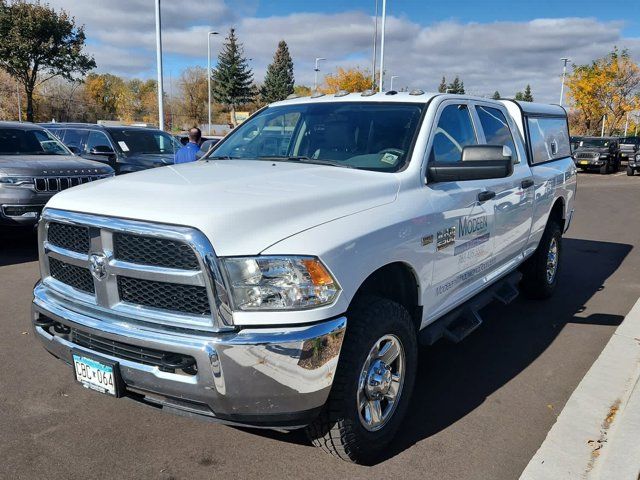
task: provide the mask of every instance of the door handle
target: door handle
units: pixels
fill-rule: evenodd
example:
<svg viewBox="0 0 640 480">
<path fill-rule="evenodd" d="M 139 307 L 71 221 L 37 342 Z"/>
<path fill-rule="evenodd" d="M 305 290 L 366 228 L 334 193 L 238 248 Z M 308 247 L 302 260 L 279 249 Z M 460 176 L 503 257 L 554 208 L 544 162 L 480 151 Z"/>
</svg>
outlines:
<svg viewBox="0 0 640 480">
<path fill-rule="evenodd" d="M 479 202 L 484 202 L 493 198 L 497 195 L 494 191 L 487 190 L 487 191 L 480 192 L 477 197 Z"/>
<path fill-rule="evenodd" d="M 521 182 L 521 185 L 522 189 L 527 189 L 533 186 L 534 186 L 534 181 L 531 179 L 526 179 Z"/>
</svg>

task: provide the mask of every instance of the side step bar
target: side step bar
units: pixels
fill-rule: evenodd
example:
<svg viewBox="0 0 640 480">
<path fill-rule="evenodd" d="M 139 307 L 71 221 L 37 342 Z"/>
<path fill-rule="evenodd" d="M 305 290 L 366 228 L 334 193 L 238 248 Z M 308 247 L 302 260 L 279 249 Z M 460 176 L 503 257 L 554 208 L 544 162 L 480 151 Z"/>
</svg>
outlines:
<svg viewBox="0 0 640 480">
<path fill-rule="evenodd" d="M 443 337 L 455 343 L 460 342 L 479 327 L 483 321 L 479 311 L 493 301 L 497 300 L 506 305 L 512 302 L 519 295 L 518 284 L 523 276 L 520 272 L 516 271 L 506 276 L 460 306 L 451 311 L 422 330 L 419 334 L 420 345 L 431 345 Z"/>
</svg>

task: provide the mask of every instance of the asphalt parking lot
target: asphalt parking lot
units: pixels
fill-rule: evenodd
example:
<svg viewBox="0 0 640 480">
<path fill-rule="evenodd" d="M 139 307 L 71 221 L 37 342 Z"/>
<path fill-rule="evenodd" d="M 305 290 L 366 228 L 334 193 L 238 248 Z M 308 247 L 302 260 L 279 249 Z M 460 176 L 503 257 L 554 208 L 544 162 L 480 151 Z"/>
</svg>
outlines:
<svg viewBox="0 0 640 480">
<path fill-rule="evenodd" d="M 568 398 L 640 294 L 640 225 L 637 220 L 640 178 L 619 174 L 608 176 L 580 173 L 574 222 L 564 242 L 564 257 L 557 294 L 552 300 L 537 302 L 519 299 L 509 306 L 491 305 L 484 310 L 486 323 L 462 344 L 441 343 L 422 351 L 416 388 L 409 414 L 394 445 L 380 463 L 369 467 L 350 465 L 332 459 L 307 444 L 302 434 L 239 429 L 171 415 L 125 400 L 116 400 L 83 389 L 73 381 L 71 369 L 45 352 L 32 335 L 29 319 L 31 289 L 38 276 L 35 236 L 28 233 L 0 232 L 0 387 L 0 479 L 72 478 L 109 478 L 195 479 L 200 478 L 361 478 L 516 479 L 543 440 Z"/>
</svg>

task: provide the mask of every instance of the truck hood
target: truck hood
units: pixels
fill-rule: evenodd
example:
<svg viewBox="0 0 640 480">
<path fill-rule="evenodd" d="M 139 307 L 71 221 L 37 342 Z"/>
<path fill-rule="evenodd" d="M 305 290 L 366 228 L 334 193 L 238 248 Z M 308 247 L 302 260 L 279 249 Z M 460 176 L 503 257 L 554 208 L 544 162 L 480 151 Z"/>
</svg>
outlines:
<svg viewBox="0 0 640 480">
<path fill-rule="evenodd" d="M 106 173 L 112 172 L 111 168 L 99 162 L 84 159 L 79 157 L 59 155 L 0 155 L 0 173 L 12 175 L 42 176 L 51 175 L 64 175 Z"/>
<path fill-rule="evenodd" d="M 82 185 L 57 194 L 46 207 L 93 214 L 194 227 L 207 234 L 219 256 L 256 255 L 280 240 L 323 223 L 395 201 L 400 182 L 394 174 L 308 164 L 247 160 L 218 160 L 197 162 L 158 168 Z"/>
<path fill-rule="evenodd" d="M 127 163 L 131 163 L 148 166 L 157 166 L 170 165 L 174 164 L 175 154 L 132 154 L 125 157 Z"/>
</svg>

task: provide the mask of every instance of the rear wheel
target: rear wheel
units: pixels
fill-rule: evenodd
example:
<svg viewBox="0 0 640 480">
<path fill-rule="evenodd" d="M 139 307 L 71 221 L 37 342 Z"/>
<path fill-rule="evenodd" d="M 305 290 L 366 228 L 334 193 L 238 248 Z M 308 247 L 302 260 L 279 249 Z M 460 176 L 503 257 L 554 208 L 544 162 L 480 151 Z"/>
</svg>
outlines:
<svg viewBox="0 0 640 480">
<path fill-rule="evenodd" d="M 634 169 L 629 166 L 627 166 L 626 171 L 627 176 L 633 176 L 635 172 L 634 173 Z"/>
<path fill-rule="evenodd" d="M 539 245 L 535 253 L 526 261 L 521 270 L 523 274 L 521 285 L 523 293 L 527 296 L 531 298 L 541 299 L 550 297 L 556 288 L 562 250 L 562 231 L 559 223 L 555 220 L 550 220 L 547 225 Z"/>
<path fill-rule="evenodd" d="M 307 434 L 314 445 L 343 460 L 359 463 L 367 463 L 379 456 L 392 440 L 406 412 L 413 388 L 417 362 L 417 343 L 415 327 L 407 310 L 398 303 L 378 297 L 366 297 L 360 300 L 348 315 L 348 325 L 338 367 L 329 399 L 320 415 L 307 429 Z"/>
</svg>

